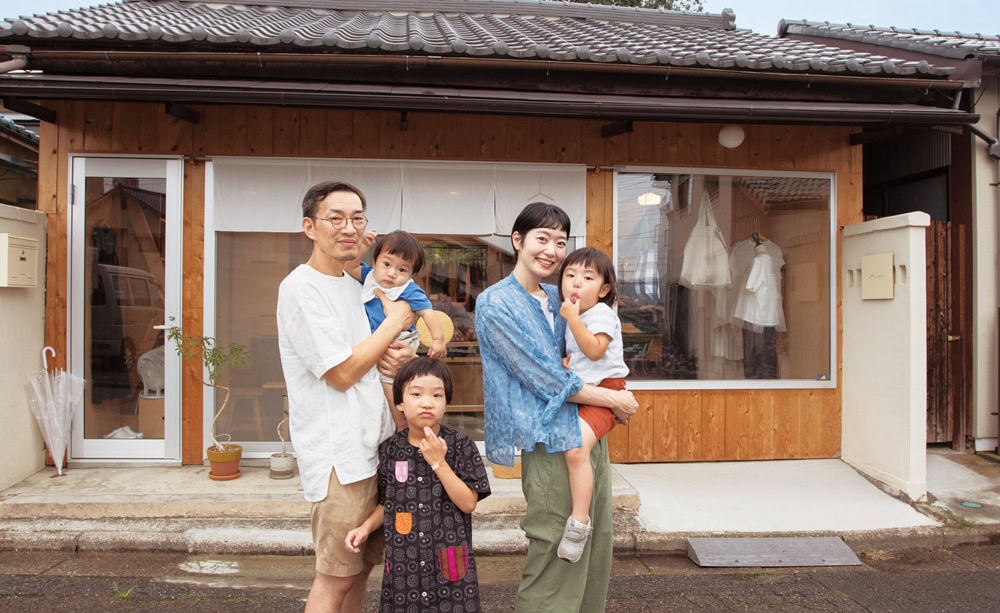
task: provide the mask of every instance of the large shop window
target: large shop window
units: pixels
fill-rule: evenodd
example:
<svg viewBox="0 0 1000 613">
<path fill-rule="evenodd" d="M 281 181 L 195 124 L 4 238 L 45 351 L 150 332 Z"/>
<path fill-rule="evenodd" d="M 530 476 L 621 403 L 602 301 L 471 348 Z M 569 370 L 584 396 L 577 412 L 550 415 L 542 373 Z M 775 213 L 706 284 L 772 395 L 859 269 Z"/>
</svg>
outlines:
<svg viewBox="0 0 1000 613">
<path fill-rule="evenodd" d="M 705 387 L 703 381 L 719 381 L 721 386 L 770 387 L 833 386 L 833 342 L 832 261 L 833 180 L 830 175 L 780 174 L 692 174 L 690 169 L 627 170 L 617 174 L 616 258 L 620 289 L 619 311 L 627 360 L 635 388 L 660 385 Z"/>
<path fill-rule="evenodd" d="M 475 305 L 479 293 L 511 272 L 514 261 L 508 233 L 517 214 L 528 202 L 540 200 L 558 203 L 569 211 L 575 235 L 585 231 L 585 168 L 577 165 L 452 163 L 318 160 L 252 160 L 242 159 L 215 159 L 209 174 L 211 182 L 209 225 L 214 239 L 214 254 L 207 242 L 206 259 L 215 261 L 215 304 L 206 320 L 214 319 L 215 334 L 224 342 L 238 341 L 248 347 L 253 360 L 233 373 L 232 398 L 218 430 L 230 433 L 250 451 L 264 452 L 278 440 L 276 428 L 282 417 L 284 383 L 279 359 L 275 315 L 278 284 L 294 268 L 308 259 L 312 245 L 301 232 L 300 197 L 310 185 L 333 177 L 358 185 L 367 196 L 369 227 L 385 232 L 400 228 L 415 234 L 424 246 L 427 263 L 414 279 L 426 290 L 436 309 L 449 315 L 456 330 L 446 359 L 454 378 L 453 401 L 443 422 L 464 431 L 475 440 L 483 440 L 482 370 L 474 324 Z M 570 244 L 583 244 L 578 236 Z"/>
</svg>

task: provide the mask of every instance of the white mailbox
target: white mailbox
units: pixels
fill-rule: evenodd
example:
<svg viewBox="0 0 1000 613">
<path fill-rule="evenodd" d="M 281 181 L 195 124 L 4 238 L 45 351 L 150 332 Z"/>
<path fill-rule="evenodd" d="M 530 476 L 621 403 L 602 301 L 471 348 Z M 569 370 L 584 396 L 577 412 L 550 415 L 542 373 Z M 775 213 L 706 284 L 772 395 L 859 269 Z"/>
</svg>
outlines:
<svg viewBox="0 0 1000 613">
<path fill-rule="evenodd" d="M 0 233 L 0 287 L 37 287 L 37 273 L 38 245 L 37 240 L 13 236 L 6 233 Z"/>
</svg>

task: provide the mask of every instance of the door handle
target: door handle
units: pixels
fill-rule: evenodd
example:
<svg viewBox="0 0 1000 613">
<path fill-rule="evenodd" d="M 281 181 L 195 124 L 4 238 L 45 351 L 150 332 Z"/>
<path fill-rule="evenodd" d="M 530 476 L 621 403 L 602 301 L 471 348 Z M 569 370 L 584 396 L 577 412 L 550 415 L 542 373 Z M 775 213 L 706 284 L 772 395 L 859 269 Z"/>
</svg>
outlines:
<svg viewBox="0 0 1000 613">
<path fill-rule="evenodd" d="M 952 342 L 961 340 L 961 337 L 957 335 L 947 335 L 947 341 Z"/>
<path fill-rule="evenodd" d="M 158 330 L 167 330 L 170 328 L 175 326 L 176 317 L 172 315 L 166 318 L 169 323 L 160 324 L 158 325 L 153 325 L 152 328 Z"/>
</svg>

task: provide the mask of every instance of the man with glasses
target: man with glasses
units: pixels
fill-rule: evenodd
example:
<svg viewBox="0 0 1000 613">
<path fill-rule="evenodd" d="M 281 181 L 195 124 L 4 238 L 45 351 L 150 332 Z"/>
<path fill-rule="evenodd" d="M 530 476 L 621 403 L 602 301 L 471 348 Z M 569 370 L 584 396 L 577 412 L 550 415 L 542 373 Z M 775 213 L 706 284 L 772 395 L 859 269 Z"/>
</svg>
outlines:
<svg viewBox="0 0 1000 613">
<path fill-rule="evenodd" d="M 280 284 L 277 311 L 280 353 L 288 395 L 290 432 L 298 458 L 300 477 L 306 499 L 312 502 L 312 531 L 316 557 L 316 574 L 306 604 L 305 612 L 322 611 L 356 612 L 363 608 L 367 576 L 374 565 L 382 562 L 384 547 L 381 530 L 374 533 L 359 554 L 348 554 L 342 544 L 348 531 L 363 522 L 375 507 L 377 499 L 376 461 L 378 444 L 396 430 L 378 378 L 378 370 L 390 376 L 415 354 L 411 347 L 394 342 L 399 333 L 413 325 L 416 317 L 406 301 L 391 301 L 379 294 L 387 318 L 372 333 L 361 299 L 361 284 L 345 272 L 345 266 L 360 257 L 366 223 L 366 201 L 358 188 L 343 182 L 324 182 L 310 188 L 303 199 L 303 231 L 314 244 L 309 260 L 292 271 Z"/>
</svg>

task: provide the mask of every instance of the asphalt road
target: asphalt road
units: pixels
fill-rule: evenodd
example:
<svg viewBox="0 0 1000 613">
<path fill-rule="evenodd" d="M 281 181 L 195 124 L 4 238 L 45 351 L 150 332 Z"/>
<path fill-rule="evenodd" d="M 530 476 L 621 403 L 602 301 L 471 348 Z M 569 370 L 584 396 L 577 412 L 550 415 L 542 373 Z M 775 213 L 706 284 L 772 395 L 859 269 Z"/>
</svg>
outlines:
<svg viewBox="0 0 1000 613">
<path fill-rule="evenodd" d="M 609 612 L 647 613 L 740 611 L 745 612 L 795 611 L 917 613 L 927 611 L 1000 611 L 1000 545 L 987 546 L 912 550 L 902 552 L 874 551 L 858 552 L 863 566 L 829 568 L 727 569 L 703 569 L 681 556 L 644 556 L 617 558 L 607 608 Z M 204 612 L 301 611 L 311 576 L 311 558 L 260 556 L 206 556 L 147 553 L 0 552 L 0 611 L 40 613 L 50 611 L 81 612 L 103 611 Z M 511 612 L 522 558 L 518 556 L 479 558 L 484 612 Z M 374 611 L 378 594 L 370 590 L 367 611 Z"/>
</svg>

